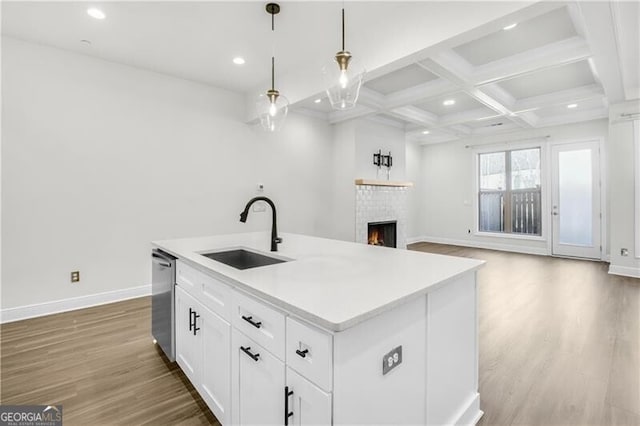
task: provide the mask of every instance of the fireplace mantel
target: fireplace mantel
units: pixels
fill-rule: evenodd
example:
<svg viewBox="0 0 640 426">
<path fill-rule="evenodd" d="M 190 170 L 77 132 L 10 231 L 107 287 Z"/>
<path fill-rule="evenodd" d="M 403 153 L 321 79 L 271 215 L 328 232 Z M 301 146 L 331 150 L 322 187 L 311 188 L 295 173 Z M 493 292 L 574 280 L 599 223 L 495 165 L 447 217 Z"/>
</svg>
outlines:
<svg viewBox="0 0 640 426">
<path fill-rule="evenodd" d="M 412 187 L 414 182 L 402 181 L 390 181 L 378 180 L 364 179 L 360 178 L 355 180 L 355 184 L 358 185 L 384 186 L 399 187 Z"/>
</svg>

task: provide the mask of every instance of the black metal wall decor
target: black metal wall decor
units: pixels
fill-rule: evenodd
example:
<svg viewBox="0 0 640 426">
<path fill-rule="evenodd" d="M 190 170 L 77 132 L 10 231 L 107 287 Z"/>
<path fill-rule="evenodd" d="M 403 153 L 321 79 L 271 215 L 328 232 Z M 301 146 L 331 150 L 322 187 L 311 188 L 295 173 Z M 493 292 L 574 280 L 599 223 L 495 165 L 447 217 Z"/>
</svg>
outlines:
<svg viewBox="0 0 640 426">
<path fill-rule="evenodd" d="M 387 155 L 383 155 L 381 149 L 378 152 L 373 154 L 373 164 L 378 167 L 378 178 L 379 178 L 381 167 L 386 167 L 387 171 L 386 176 L 388 181 L 390 178 L 390 170 L 393 164 L 393 160 L 390 151 Z"/>
<path fill-rule="evenodd" d="M 379 168 L 381 167 L 385 167 L 389 168 L 392 167 L 393 162 L 391 154 L 391 152 L 390 151 L 388 155 L 383 155 L 381 151 L 379 149 L 378 153 L 374 153 L 373 156 L 373 164 Z"/>
<path fill-rule="evenodd" d="M 381 150 L 379 150 L 378 153 L 374 153 L 373 156 L 373 164 L 379 168 L 382 164 L 382 158 Z"/>
</svg>

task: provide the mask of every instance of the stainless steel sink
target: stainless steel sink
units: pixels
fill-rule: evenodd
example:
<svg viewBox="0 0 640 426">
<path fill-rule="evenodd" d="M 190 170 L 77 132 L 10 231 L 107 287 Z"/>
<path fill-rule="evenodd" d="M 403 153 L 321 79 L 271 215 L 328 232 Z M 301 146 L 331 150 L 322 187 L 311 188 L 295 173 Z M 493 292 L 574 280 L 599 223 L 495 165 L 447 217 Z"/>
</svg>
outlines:
<svg viewBox="0 0 640 426">
<path fill-rule="evenodd" d="M 241 270 L 281 263 L 286 262 L 285 260 L 264 255 L 243 249 L 235 249 L 231 250 L 206 253 L 200 253 L 201 255 L 213 260 Z"/>
</svg>

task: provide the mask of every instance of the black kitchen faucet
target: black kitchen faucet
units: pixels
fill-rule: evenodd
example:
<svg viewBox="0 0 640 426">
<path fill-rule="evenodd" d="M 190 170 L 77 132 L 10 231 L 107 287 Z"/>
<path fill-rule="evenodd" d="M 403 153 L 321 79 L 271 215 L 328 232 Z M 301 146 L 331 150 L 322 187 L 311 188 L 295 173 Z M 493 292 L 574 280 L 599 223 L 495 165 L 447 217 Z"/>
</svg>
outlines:
<svg viewBox="0 0 640 426">
<path fill-rule="evenodd" d="M 268 198 L 263 196 L 259 196 L 251 199 L 246 205 L 244 211 L 240 213 L 240 221 L 244 223 L 246 222 L 249 211 L 251 205 L 257 201 L 264 201 L 269 204 L 272 210 L 272 219 L 271 242 L 271 252 L 277 252 L 277 243 L 282 243 L 282 238 L 278 237 L 277 235 L 276 212 L 276 208 L 273 202 Z"/>
</svg>

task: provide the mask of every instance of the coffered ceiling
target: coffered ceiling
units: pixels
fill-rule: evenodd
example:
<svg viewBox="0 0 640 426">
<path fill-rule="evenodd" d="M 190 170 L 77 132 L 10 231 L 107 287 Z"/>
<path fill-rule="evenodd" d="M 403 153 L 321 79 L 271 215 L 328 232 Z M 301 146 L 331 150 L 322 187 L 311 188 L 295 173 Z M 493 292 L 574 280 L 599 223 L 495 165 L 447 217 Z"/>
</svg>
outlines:
<svg viewBox="0 0 640 426">
<path fill-rule="evenodd" d="M 607 117 L 609 103 L 639 98 L 638 77 L 640 73 L 639 59 L 638 23 L 640 19 L 639 2 L 569 2 L 539 4 L 494 23 L 490 23 L 418 54 L 406 65 L 365 82 L 358 107 L 349 111 L 329 111 L 324 100 L 320 103 L 299 104 L 305 110 L 320 112 L 331 122 L 336 123 L 356 117 L 369 117 L 405 129 L 409 138 L 424 143 L 438 143 L 480 135 L 583 121 Z"/>
<path fill-rule="evenodd" d="M 606 117 L 609 104 L 640 97 L 638 42 L 639 1 L 581 1 L 577 2 L 487 1 L 385 1 L 347 1 L 347 46 L 368 71 L 357 108 L 347 111 L 332 111 L 326 103 L 320 69 L 339 47 L 341 2 L 282 2 L 282 12 L 276 19 L 276 32 L 273 39 L 263 1 L 189 1 L 91 2 L 105 11 L 107 18 L 100 22 L 86 16 L 86 2 L 2 2 L 2 35 L 9 36 L 236 91 L 245 95 L 249 122 L 256 117 L 250 114 L 255 96 L 267 86 L 272 47 L 276 48 L 277 87 L 292 101 L 291 109 L 336 123 L 361 116 L 406 130 L 408 138 L 425 143 L 438 143 L 476 135 L 559 124 Z M 230 61 L 235 56 L 244 56 L 246 64 L 238 67 Z"/>
</svg>

